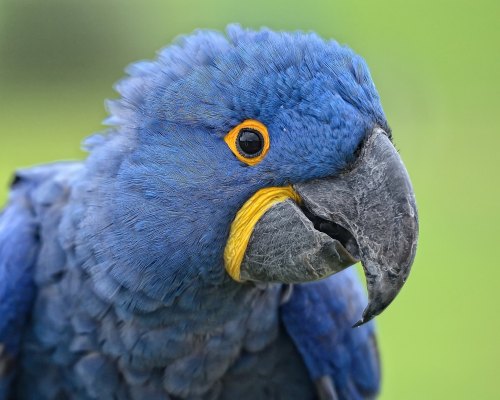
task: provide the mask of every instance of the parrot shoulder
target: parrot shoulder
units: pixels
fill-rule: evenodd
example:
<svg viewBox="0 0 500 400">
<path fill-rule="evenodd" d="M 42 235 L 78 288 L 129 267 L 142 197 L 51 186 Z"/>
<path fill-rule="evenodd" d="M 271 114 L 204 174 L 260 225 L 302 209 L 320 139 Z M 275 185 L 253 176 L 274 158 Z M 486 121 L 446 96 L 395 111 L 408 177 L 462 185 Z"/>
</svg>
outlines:
<svg viewBox="0 0 500 400">
<path fill-rule="evenodd" d="M 60 163 L 17 171 L 12 182 L 8 203 L 0 214 L 0 400 L 8 398 L 10 386 L 16 372 L 17 357 L 20 351 L 22 334 L 30 314 L 36 287 L 35 266 L 43 245 L 41 237 L 40 215 L 45 207 L 49 205 L 51 198 L 60 197 L 57 193 L 63 185 L 61 179 L 61 171 L 67 172 L 69 164 Z M 59 184 L 55 183 L 59 178 Z"/>
<path fill-rule="evenodd" d="M 379 391 L 380 379 L 380 364 L 373 321 L 357 328 L 351 328 L 361 314 L 366 301 L 354 268 L 349 268 L 324 280 L 294 286 L 290 299 L 281 308 L 281 317 L 286 330 L 300 353 L 321 400 L 346 399 L 361 399 L 374 398 Z"/>
</svg>

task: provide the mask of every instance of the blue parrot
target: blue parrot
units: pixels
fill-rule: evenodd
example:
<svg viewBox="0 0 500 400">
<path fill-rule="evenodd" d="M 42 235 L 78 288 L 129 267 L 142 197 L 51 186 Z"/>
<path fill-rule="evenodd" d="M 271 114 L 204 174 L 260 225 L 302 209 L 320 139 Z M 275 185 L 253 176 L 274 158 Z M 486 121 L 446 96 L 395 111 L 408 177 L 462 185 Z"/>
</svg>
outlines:
<svg viewBox="0 0 500 400">
<path fill-rule="evenodd" d="M 314 34 L 247 30 L 233 24 L 225 34 L 203 30 L 181 38 L 160 53 L 155 61 L 142 61 L 127 67 L 127 77 L 115 86 L 121 98 L 107 102 L 110 128 L 85 140 L 89 156 L 84 162 L 55 163 L 18 171 L 13 179 L 9 202 L 0 217 L 0 399 L 322 399 L 364 399 L 376 397 L 380 383 L 380 366 L 372 318 L 388 307 L 406 281 L 416 251 L 418 220 L 411 182 L 397 151 L 367 66 L 361 57 L 334 41 L 326 41 Z M 355 271 L 349 266 L 362 261 L 368 289 L 368 305 Z"/>
</svg>

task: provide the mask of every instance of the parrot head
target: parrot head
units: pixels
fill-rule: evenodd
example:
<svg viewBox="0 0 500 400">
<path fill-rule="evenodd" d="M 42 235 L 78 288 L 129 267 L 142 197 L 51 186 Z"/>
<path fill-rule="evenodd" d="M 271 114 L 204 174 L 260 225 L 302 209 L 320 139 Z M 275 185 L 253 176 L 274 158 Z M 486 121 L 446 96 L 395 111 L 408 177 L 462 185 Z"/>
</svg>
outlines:
<svg viewBox="0 0 500 400">
<path fill-rule="evenodd" d="M 366 322 L 385 309 L 396 296 L 407 278 L 415 255 L 418 232 L 418 221 L 414 195 L 406 169 L 392 143 L 391 135 L 375 88 L 364 60 L 348 48 L 311 34 L 245 30 L 231 25 L 225 35 L 204 30 L 182 38 L 176 44 L 160 52 L 157 60 L 136 63 L 128 68 L 128 77 L 115 86 L 122 98 L 108 102 L 110 113 L 108 121 L 119 134 L 123 156 L 112 186 L 121 195 L 113 197 L 114 220 L 122 225 L 121 237 L 130 237 L 118 256 L 128 261 L 134 260 L 146 277 L 141 278 L 142 289 L 152 298 L 162 299 L 173 288 L 178 291 L 190 285 L 221 285 L 223 281 L 236 285 L 250 285 L 254 282 L 298 283 L 324 278 L 360 261 L 366 274 L 369 302 L 360 323 Z"/>
</svg>

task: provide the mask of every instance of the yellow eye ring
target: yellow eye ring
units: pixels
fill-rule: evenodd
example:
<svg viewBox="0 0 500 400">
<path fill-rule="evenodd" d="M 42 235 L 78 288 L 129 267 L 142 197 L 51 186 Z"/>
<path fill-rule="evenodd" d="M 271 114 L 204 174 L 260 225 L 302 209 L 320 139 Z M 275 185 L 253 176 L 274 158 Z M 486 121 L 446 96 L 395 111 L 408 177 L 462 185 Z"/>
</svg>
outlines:
<svg viewBox="0 0 500 400">
<path fill-rule="evenodd" d="M 224 138 L 224 140 L 235 156 L 241 161 L 248 165 L 252 166 L 261 162 L 267 153 L 270 147 L 270 139 L 268 131 L 265 125 L 256 120 L 248 119 L 233 128 Z"/>
</svg>

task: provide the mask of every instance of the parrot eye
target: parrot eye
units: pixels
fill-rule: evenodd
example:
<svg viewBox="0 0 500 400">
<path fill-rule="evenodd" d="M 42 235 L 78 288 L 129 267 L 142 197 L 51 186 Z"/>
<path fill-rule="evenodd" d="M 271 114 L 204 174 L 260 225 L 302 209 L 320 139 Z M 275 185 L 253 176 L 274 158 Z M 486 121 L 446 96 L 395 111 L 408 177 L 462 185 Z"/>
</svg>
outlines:
<svg viewBox="0 0 500 400">
<path fill-rule="evenodd" d="M 257 131 L 253 129 L 248 128 L 244 128 L 239 131 L 237 142 L 237 146 L 242 156 L 245 156 L 250 158 L 258 156 L 262 150 L 264 145 L 264 141 L 262 135 Z"/>
<path fill-rule="evenodd" d="M 254 120 L 246 120 L 235 127 L 225 136 L 224 140 L 236 157 L 241 161 L 248 165 L 256 165 L 265 157 L 270 145 L 269 135 L 266 127 L 261 122 Z"/>
</svg>

